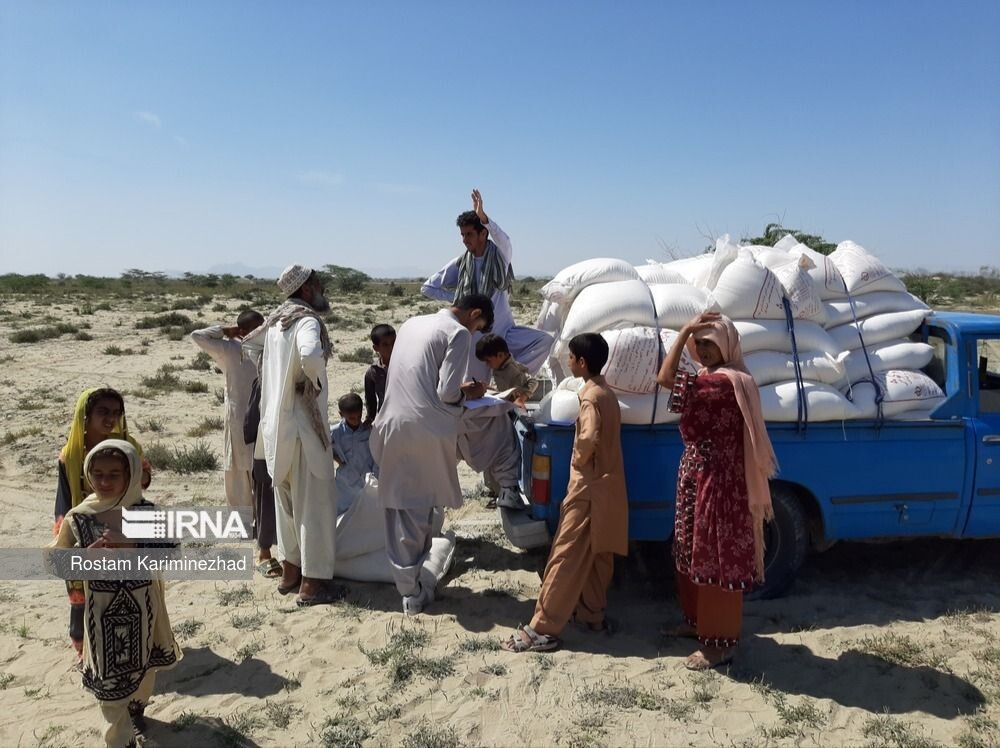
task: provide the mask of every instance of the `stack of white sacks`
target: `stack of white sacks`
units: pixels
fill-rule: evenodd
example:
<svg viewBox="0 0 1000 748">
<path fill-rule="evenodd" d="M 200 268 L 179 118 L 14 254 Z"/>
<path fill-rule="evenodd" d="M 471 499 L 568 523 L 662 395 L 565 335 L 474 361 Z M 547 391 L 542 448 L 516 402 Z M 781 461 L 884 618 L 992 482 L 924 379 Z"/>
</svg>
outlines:
<svg viewBox="0 0 1000 748">
<path fill-rule="evenodd" d="M 609 343 L 610 357 L 603 374 L 618 395 L 624 424 L 670 423 L 679 419 L 668 410 L 668 392 L 655 385 L 657 367 L 683 324 L 703 311 L 721 311 L 734 320 L 739 331 L 746 364 L 759 386 L 765 418 L 770 421 L 796 421 L 806 412 L 809 422 L 875 418 L 878 414 L 875 380 L 882 395 L 882 416 L 889 419 L 924 419 L 945 399 L 941 388 L 919 369 L 931 362 L 931 345 L 909 340 L 930 311 L 873 255 L 852 241 L 842 242 L 830 256 L 821 255 L 787 235 L 773 247 L 737 246 L 726 236 L 717 241 L 716 252 L 667 263 L 652 262 L 635 268 L 625 260 L 598 258 L 568 266 L 541 290 L 544 301 L 537 325 L 557 337 L 548 365 L 557 386 L 542 404 L 537 419 L 543 422 L 572 423 L 576 417 L 581 380 L 568 377 L 565 362 L 569 339 L 582 332 L 600 332 Z M 789 299 L 802 385 L 796 379 L 792 340 L 782 298 Z M 685 354 L 682 367 L 695 372 L 698 364 Z"/>
</svg>

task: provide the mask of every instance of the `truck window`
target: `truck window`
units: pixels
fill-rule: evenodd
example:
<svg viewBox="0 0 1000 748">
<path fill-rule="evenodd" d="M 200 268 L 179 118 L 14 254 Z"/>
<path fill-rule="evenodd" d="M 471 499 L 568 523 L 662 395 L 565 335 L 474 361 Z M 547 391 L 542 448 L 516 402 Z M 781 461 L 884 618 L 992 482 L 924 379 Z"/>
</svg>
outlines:
<svg viewBox="0 0 1000 748">
<path fill-rule="evenodd" d="M 1000 413 L 1000 339 L 980 339 L 977 344 L 977 357 L 979 392 L 979 413 Z"/>
<path fill-rule="evenodd" d="M 932 328 L 927 331 L 926 342 L 933 347 L 933 357 L 923 371 L 946 392 L 947 364 L 947 356 L 948 342 L 941 330 Z M 919 331 L 910 339 L 919 340 Z"/>
</svg>

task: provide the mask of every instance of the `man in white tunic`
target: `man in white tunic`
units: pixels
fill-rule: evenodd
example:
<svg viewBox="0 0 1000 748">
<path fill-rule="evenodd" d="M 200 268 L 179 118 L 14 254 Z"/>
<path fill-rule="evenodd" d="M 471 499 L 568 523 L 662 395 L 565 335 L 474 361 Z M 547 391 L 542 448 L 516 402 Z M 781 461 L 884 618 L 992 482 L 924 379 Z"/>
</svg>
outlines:
<svg viewBox="0 0 1000 748">
<path fill-rule="evenodd" d="M 243 342 L 247 348 L 262 347 L 260 425 L 264 456 L 275 490 L 277 543 L 282 557 L 282 578 L 277 590 L 284 595 L 299 589 L 298 605 L 309 605 L 333 602 L 338 596 L 329 581 L 334 577 L 337 498 L 334 463 L 329 439 L 327 361 L 332 351 L 328 332 L 319 314 L 329 309 L 322 281 L 311 269 L 293 264 L 283 271 L 277 285 L 288 298 L 267 320 L 259 330 Z"/>
<path fill-rule="evenodd" d="M 248 507 L 253 505 L 254 499 L 252 479 L 253 457 L 253 444 L 247 444 L 244 439 L 243 426 L 248 408 L 252 385 L 257 376 L 256 367 L 250 359 L 243 356 L 241 340 L 264 322 L 263 316 L 255 310 L 245 310 L 238 315 L 236 325 L 227 327 L 216 325 L 191 332 L 191 340 L 206 352 L 221 370 L 225 378 L 223 454 L 224 482 L 227 501 L 230 507 Z"/>
<path fill-rule="evenodd" d="M 425 296 L 450 303 L 469 293 L 481 293 L 491 298 L 494 308 L 493 332 L 506 340 L 511 355 L 533 374 L 539 370 L 548 356 L 553 342 L 551 334 L 537 329 L 515 325 L 509 301 L 509 294 L 513 284 L 512 249 L 510 238 L 495 222 L 491 222 L 484 210 L 482 197 L 478 190 L 472 190 L 473 211 L 463 212 L 456 221 L 467 251 L 450 262 L 423 284 L 421 291 Z M 490 369 L 474 356 L 474 337 L 468 372 L 474 379 L 489 381 Z"/>
<path fill-rule="evenodd" d="M 420 570 L 432 546 L 434 508 L 461 507 L 462 499 L 457 470 L 457 445 L 463 398 L 476 399 L 485 393 L 485 384 L 465 381 L 472 333 L 489 329 L 493 319 L 492 301 L 482 294 L 467 294 L 439 313 L 411 318 L 399 329 L 389 369 L 384 403 L 375 420 L 370 441 L 371 452 L 380 470 L 378 496 L 385 513 L 386 548 L 397 589 L 403 597 L 403 609 L 409 616 L 420 612 L 433 599 L 434 589 L 421 583 Z"/>
</svg>

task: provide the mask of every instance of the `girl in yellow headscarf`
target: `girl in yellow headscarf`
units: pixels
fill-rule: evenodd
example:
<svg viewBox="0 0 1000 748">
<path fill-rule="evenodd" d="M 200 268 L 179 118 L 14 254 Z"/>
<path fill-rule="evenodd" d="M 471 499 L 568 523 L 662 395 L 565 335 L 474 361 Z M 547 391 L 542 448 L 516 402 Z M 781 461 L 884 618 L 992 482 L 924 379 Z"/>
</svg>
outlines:
<svg viewBox="0 0 1000 748">
<path fill-rule="evenodd" d="M 122 395 L 116 390 L 106 387 L 86 389 L 78 399 L 67 441 L 58 458 L 58 484 L 55 502 L 53 534 L 57 536 L 63 519 L 69 510 L 81 504 L 93 490 L 83 469 L 86 456 L 95 445 L 108 438 L 117 438 L 127 441 L 135 447 L 142 462 L 141 488 L 147 488 L 151 479 L 151 466 L 142 456 L 141 446 L 129 434 Z M 83 585 L 77 581 L 67 581 L 67 587 L 71 608 L 69 634 L 78 656 L 82 655 L 83 639 Z"/>
</svg>

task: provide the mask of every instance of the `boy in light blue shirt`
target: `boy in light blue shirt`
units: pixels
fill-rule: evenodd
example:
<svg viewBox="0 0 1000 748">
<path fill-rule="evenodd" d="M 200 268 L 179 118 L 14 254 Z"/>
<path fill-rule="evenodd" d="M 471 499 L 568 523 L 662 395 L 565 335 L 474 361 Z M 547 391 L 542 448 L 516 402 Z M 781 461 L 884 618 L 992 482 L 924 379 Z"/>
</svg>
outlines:
<svg viewBox="0 0 1000 748">
<path fill-rule="evenodd" d="M 342 421 L 331 429 L 330 439 L 334 458 L 337 465 L 336 480 L 338 491 L 338 514 L 345 512 L 353 503 L 365 485 L 365 475 L 369 472 L 378 473 L 369 448 L 371 426 L 362 422 L 363 403 L 360 395 L 349 393 L 338 399 L 338 408 Z"/>
</svg>

